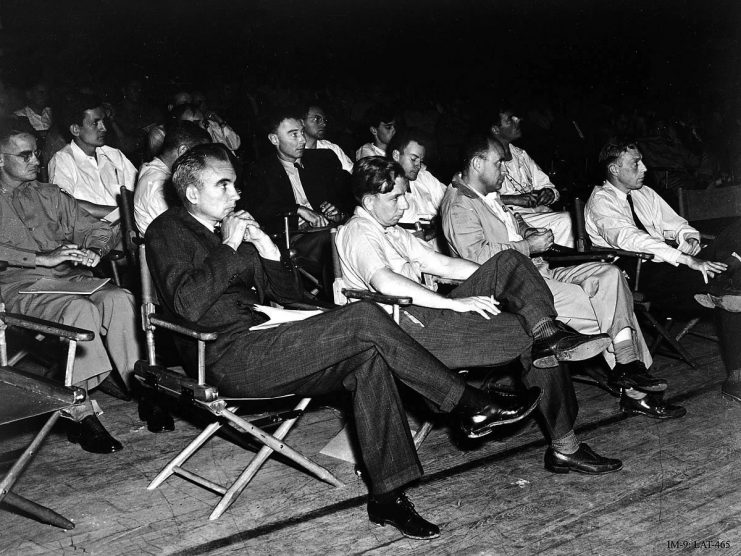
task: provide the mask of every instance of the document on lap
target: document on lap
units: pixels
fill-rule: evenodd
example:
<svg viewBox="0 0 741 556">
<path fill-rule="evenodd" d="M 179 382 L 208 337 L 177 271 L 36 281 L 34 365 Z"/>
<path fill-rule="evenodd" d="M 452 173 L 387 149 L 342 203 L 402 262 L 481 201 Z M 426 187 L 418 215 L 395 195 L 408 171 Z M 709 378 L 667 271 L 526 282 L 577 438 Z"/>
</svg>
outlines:
<svg viewBox="0 0 741 556">
<path fill-rule="evenodd" d="M 266 315 L 270 320 L 250 328 L 251 331 L 262 330 L 278 326 L 283 323 L 292 322 L 303 320 L 322 313 L 322 310 L 298 310 L 278 308 L 256 304 L 252 307 L 257 311 Z"/>
</svg>

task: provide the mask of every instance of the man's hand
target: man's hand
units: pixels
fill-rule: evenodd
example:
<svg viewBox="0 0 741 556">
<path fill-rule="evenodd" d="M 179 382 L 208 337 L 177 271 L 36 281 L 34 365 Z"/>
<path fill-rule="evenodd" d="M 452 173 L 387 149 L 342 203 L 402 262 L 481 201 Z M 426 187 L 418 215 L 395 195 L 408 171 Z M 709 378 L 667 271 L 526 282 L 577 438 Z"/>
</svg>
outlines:
<svg viewBox="0 0 741 556">
<path fill-rule="evenodd" d="M 554 243 L 554 236 L 552 230 L 545 228 L 529 228 L 526 232 L 524 238 L 528 243 L 531 254 L 539 254 L 544 252 L 550 248 Z"/>
<path fill-rule="evenodd" d="M 702 273 L 705 283 L 708 283 L 708 276 L 712 278 L 712 277 L 723 272 L 727 269 L 727 265 L 721 262 L 705 261 L 689 255 L 683 254 L 678 260 L 680 263 L 685 265 L 692 269 Z"/>
<path fill-rule="evenodd" d="M 324 215 L 307 208 L 308 207 L 299 206 L 297 210 L 298 215 L 307 222 L 308 222 L 311 227 L 323 227 L 328 225 L 328 220 Z"/>
<path fill-rule="evenodd" d="M 230 213 L 221 221 L 221 227 L 222 243 L 228 245 L 236 251 L 244 239 L 247 232 L 247 227 L 250 221 L 244 215 L 246 211 L 242 210 Z"/>
<path fill-rule="evenodd" d="M 679 244 L 678 249 L 682 252 L 688 255 L 693 257 L 699 253 L 701 249 L 700 243 L 698 239 L 693 237 L 691 237 Z"/>
<path fill-rule="evenodd" d="M 532 208 L 538 205 L 539 193 L 537 192 L 530 192 L 514 195 L 501 195 L 501 201 L 506 205 L 510 205 L 519 206 L 527 208 Z"/>
<path fill-rule="evenodd" d="M 78 263 L 84 266 L 93 267 L 97 266 L 100 261 L 100 255 L 94 251 L 90 249 L 84 249 L 80 250 L 83 252 L 83 259 Z"/>
<path fill-rule="evenodd" d="M 323 215 L 327 220 L 335 223 L 341 221 L 343 216 L 342 212 L 338 209 L 332 204 L 326 201 L 323 201 L 320 206 L 320 210 Z"/>
<path fill-rule="evenodd" d="M 501 309 L 498 307 L 499 303 L 491 296 L 474 296 L 470 297 L 448 299 L 449 303 L 448 308 L 456 312 L 475 312 L 479 314 L 485 319 L 490 320 L 490 315 L 496 316 L 501 313 Z"/>
<path fill-rule="evenodd" d="M 96 254 L 86 249 L 81 249 L 75 244 L 64 244 L 51 251 L 43 252 L 36 255 L 36 265 L 38 266 L 51 268 L 68 261 L 77 264 L 84 264 L 87 266 L 95 266 L 92 264 L 86 264 L 85 261 L 92 255 L 97 258 L 96 265 L 99 258 Z"/>
<path fill-rule="evenodd" d="M 538 195 L 537 206 L 548 206 L 556 201 L 556 195 L 553 189 L 549 188 L 545 188 L 538 191 Z"/>
</svg>

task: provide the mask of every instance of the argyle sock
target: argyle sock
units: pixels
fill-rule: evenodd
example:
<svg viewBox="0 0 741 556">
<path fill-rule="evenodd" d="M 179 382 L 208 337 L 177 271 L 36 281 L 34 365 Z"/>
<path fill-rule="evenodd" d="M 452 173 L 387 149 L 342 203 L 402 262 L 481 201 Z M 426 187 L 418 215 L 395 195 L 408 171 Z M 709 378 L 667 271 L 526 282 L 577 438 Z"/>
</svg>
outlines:
<svg viewBox="0 0 741 556">
<path fill-rule="evenodd" d="M 557 452 L 566 455 L 574 454 L 579 450 L 580 443 L 573 430 L 573 429 L 560 438 L 552 440 L 551 447 Z"/>
<path fill-rule="evenodd" d="M 638 359 L 638 356 L 635 344 L 632 340 L 630 340 L 614 343 L 614 347 L 615 357 L 618 363 L 624 364 L 629 363 Z"/>
<path fill-rule="evenodd" d="M 537 323 L 533 328 L 533 335 L 536 340 L 545 338 L 559 331 L 553 319 L 547 318 L 549 319 L 544 319 Z"/>
</svg>

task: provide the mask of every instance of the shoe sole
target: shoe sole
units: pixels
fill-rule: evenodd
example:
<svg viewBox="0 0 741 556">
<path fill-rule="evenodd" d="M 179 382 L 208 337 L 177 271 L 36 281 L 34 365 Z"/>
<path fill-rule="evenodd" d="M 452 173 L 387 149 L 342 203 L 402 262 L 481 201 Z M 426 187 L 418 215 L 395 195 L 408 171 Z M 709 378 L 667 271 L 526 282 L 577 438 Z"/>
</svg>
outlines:
<svg viewBox="0 0 741 556">
<path fill-rule="evenodd" d="M 512 419 L 502 420 L 491 423 L 483 429 L 464 433 L 468 439 L 477 439 L 482 438 L 490 434 L 495 427 L 505 425 L 516 423 L 528 417 L 538 406 L 543 394 L 542 389 L 541 391 L 536 399 L 526 411 L 524 414 Z"/>
<path fill-rule="evenodd" d="M 611 340 L 608 336 L 607 338 L 600 338 L 585 342 L 570 349 L 560 350 L 556 353 L 556 357 L 560 362 L 579 361 L 589 359 L 603 352 L 611 344 Z"/>
<path fill-rule="evenodd" d="M 709 309 L 720 308 L 729 312 L 741 312 L 741 296 L 732 295 L 720 296 L 715 296 L 711 294 L 695 294 L 694 299 L 702 306 Z"/>
<path fill-rule="evenodd" d="M 664 420 L 675 419 L 683 417 L 686 415 L 686 410 L 682 413 L 678 415 L 666 415 L 662 416 L 641 411 L 633 409 L 627 409 L 620 407 L 622 412 L 628 415 L 638 415 L 659 420 Z"/>
<path fill-rule="evenodd" d="M 558 474 L 567 474 L 573 471 L 573 472 L 590 475 L 601 475 L 609 473 L 616 472 L 622 469 L 623 465 L 621 464 L 619 467 L 602 471 L 589 471 L 580 469 L 572 468 L 568 466 L 545 466 L 546 470 Z"/>
<path fill-rule="evenodd" d="M 431 540 L 439 537 L 440 533 L 435 534 L 431 536 L 424 537 L 412 535 L 406 533 L 400 529 L 398 525 L 391 521 L 383 520 L 377 520 L 369 515 L 369 520 L 373 523 L 384 528 L 386 524 L 388 524 L 396 528 L 404 537 L 416 540 Z"/>
</svg>

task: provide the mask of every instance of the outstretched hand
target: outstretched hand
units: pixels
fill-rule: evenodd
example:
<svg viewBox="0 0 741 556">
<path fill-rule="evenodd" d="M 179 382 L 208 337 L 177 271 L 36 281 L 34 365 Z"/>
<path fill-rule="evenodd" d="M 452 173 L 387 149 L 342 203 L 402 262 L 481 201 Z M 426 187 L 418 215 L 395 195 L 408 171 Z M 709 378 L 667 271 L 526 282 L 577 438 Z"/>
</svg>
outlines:
<svg viewBox="0 0 741 556">
<path fill-rule="evenodd" d="M 490 320 L 490 315 L 495 316 L 501 313 L 501 309 L 498 307 L 499 303 L 491 296 L 472 296 L 469 297 L 449 299 L 450 303 L 448 308 L 457 312 L 476 312 L 484 318 Z"/>
</svg>

